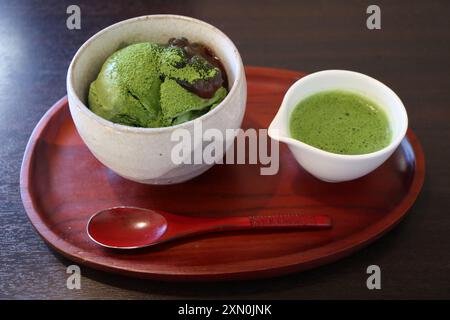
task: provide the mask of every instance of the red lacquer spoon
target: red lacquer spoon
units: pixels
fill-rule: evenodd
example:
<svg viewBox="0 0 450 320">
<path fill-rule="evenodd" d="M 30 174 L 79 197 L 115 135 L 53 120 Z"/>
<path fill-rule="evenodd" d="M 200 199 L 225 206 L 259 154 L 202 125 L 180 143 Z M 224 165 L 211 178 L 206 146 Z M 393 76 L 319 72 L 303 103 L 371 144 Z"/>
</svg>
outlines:
<svg viewBox="0 0 450 320">
<path fill-rule="evenodd" d="M 95 213 L 90 219 L 87 226 L 87 233 L 92 240 L 101 246 L 118 249 L 135 249 L 149 246 L 188 236 L 206 233 L 220 232 L 232 230 L 257 229 L 286 229 L 317 230 L 331 228 L 331 220 L 328 216 L 322 215 L 293 214 L 289 215 L 255 216 L 225 217 L 215 218 L 193 217 L 176 215 L 161 211 L 131 207 L 113 207 Z"/>
</svg>

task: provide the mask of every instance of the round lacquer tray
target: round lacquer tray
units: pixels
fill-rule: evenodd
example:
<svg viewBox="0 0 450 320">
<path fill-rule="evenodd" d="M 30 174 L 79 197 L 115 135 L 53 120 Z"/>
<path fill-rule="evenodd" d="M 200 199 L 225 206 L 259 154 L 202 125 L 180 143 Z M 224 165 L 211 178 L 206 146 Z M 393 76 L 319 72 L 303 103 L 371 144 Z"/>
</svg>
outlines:
<svg viewBox="0 0 450 320">
<path fill-rule="evenodd" d="M 29 218 L 38 232 L 52 248 L 77 263 L 102 270 L 138 277 L 174 280 L 242 279 L 272 276 L 308 269 L 331 262 L 350 254 L 378 238 L 400 221 L 414 202 L 424 181 L 424 156 L 418 140 L 410 130 L 399 148 L 387 162 L 371 174 L 355 181 L 336 184 L 326 183 L 318 180 L 301 169 L 285 145 L 280 145 L 280 169 L 277 175 L 261 176 L 259 165 L 217 165 L 199 177 L 182 184 L 167 186 L 148 186 L 125 180 L 102 165 L 88 150 L 77 133 L 68 110 L 67 99 L 63 98 L 46 113 L 33 132 L 24 155 L 20 178 L 22 199 Z M 126 205 L 165 210 L 180 215 L 212 216 L 241 215 L 266 215 L 296 213 L 317 213 L 331 215 L 334 224 L 332 229 L 321 231 L 284 231 L 236 232 L 199 236 L 144 249 L 124 252 L 100 247 L 91 241 L 86 233 L 86 224 L 90 215 L 101 208 Z M 247 67 L 246 71 L 248 83 L 248 103 L 243 128 L 267 128 L 275 114 L 288 87 L 304 74 L 297 72 L 267 68 Z"/>
</svg>

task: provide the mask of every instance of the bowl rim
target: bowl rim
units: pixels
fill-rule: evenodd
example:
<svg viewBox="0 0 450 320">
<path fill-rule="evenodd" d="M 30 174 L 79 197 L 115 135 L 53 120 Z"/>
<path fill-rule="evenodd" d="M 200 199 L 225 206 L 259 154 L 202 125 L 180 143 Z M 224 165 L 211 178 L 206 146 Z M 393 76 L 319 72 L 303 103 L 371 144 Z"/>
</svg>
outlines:
<svg viewBox="0 0 450 320">
<path fill-rule="evenodd" d="M 122 132 L 133 133 L 154 133 L 169 132 L 176 129 L 192 126 L 195 120 L 202 121 L 207 119 L 212 116 L 225 106 L 232 98 L 235 95 L 243 80 L 244 69 L 241 57 L 237 48 L 230 38 L 226 34 L 216 27 L 208 23 L 198 19 L 187 16 L 170 14 L 156 14 L 154 15 L 144 15 L 120 21 L 100 30 L 82 44 L 73 57 L 70 63 L 67 74 L 66 81 L 68 95 L 75 99 L 75 107 L 89 117 L 93 119 L 100 124 Z M 89 109 L 80 99 L 73 86 L 73 70 L 84 50 L 93 42 L 108 32 L 113 32 L 126 24 L 132 23 L 141 20 L 145 21 L 151 19 L 174 19 L 192 22 L 201 25 L 222 37 L 228 42 L 233 52 L 234 59 L 237 64 L 237 68 L 236 77 L 229 91 L 224 99 L 213 109 L 199 117 L 174 126 L 150 128 L 142 127 L 134 127 L 112 122 L 99 116 Z"/>
<path fill-rule="evenodd" d="M 268 134 L 271 138 L 288 144 L 289 147 L 293 147 L 306 149 L 318 155 L 325 156 L 331 158 L 346 160 L 356 160 L 371 159 L 394 151 L 399 145 L 405 136 L 408 128 L 408 116 L 403 103 L 397 94 L 390 88 L 379 80 L 362 73 L 350 70 L 336 69 L 329 69 L 316 72 L 307 75 L 298 80 L 290 86 L 285 95 L 278 111 L 269 126 Z M 287 101 L 295 90 L 300 90 L 301 86 L 305 81 L 338 73 L 346 74 L 356 77 L 363 78 L 369 81 L 374 85 L 382 88 L 396 100 L 396 105 L 400 106 L 400 111 L 402 115 L 400 122 L 400 129 L 398 134 L 394 137 L 388 145 L 381 149 L 369 153 L 352 155 L 350 154 L 340 154 L 327 151 L 318 148 L 291 137 L 289 133 L 289 123 L 287 130 L 288 136 L 274 135 L 272 131 L 277 129 L 276 121 L 283 113 L 287 112 Z M 353 91 L 343 88 L 342 90 L 353 92 Z M 314 93 L 316 93 L 327 90 L 320 90 Z"/>
</svg>

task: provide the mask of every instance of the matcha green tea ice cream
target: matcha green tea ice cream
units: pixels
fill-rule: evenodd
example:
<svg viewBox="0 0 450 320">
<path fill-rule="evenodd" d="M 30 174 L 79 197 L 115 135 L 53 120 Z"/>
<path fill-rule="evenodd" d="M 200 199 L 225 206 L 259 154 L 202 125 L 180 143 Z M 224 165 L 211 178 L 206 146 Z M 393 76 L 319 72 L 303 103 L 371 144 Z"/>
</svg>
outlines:
<svg viewBox="0 0 450 320">
<path fill-rule="evenodd" d="M 146 127 L 150 128 L 163 127 L 179 124 L 196 118 L 206 113 L 212 109 L 224 99 L 227 93 L 226 86 L 226 75 L 220 62 L 209 49 L 199 44 L 188 42 L 186 38 L 170 39 L 167 45 L 151 43 L 141 43 L 130 45 L 113 53 L 104 63 L 96 80 L 91 83 L 88 99 L 90 109 L 98 115 L 113 122 L 136 127 Z"/>
</svg>

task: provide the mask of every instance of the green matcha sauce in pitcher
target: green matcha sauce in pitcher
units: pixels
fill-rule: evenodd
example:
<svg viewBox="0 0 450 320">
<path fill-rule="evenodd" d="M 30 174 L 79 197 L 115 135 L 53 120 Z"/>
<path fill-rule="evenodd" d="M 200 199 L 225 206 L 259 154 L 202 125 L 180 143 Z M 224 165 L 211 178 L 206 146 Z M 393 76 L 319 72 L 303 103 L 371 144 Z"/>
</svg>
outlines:
<svg viewBox="0 0 450 320">
<path fill-rule="evenodd" d="M 388 119 L 384 111 L 374 102 L 358 94 L 341 90 L 333 90 L 316 93 L 300 101 L 291 113 L 289 125 L 291 137 L 307 144 L 332 153 L 352 155 L 365 154 L 377 151 L 387 146 L 391 141 L 392 135 Z"/>
</svg>

